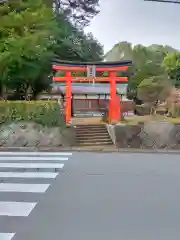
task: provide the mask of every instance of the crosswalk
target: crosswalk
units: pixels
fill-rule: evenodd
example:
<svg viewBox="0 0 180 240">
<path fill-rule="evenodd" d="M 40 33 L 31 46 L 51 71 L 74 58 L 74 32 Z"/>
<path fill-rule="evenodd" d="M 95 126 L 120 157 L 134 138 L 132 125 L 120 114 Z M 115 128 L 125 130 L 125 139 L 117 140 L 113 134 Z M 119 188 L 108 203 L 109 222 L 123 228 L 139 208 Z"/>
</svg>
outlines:
<svg viewBox="0 0 180 240">
<path fill-rule="evenodd" d="M 38 203 L 38 196 L 35 201 L 29 201 L 27 198 L 28 194 L 39 196 L 39 195 L 44 194 L 59 174 L 60 170 L 64 167 L 65 162 L 71 157 L 72 153 L 68 152 L 0 152 L 0 223 L 4 218 L 8 219 L 16 217 L 28 217 L 32 211 Z M 17 232 L 8 232 L 6 228 L 3 233 L 2 230 L 3 230 L 1 225 L 0 231 L 0 240 L 12 240 L 16 233 Z"/>
</svg>

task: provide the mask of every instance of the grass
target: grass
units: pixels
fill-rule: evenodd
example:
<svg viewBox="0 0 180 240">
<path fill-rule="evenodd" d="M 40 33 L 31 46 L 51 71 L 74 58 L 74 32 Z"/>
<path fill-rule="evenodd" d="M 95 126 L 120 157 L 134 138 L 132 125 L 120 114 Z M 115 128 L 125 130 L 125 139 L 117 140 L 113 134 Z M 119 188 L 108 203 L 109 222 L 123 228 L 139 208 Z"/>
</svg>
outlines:
<svg viewBox="0 0 180 240">
<path fill-rule="evenodd" d="M 145 116 L 135 116 L 125 117 L 125 121 L 124 121 L 126 124 L 135 125 L 139 123 L 139 122 L 154 121 L 166 121 L 170 123 L 180 123 L 180 117 L 176 118 L 167 117 L 162 115 L 157 115 L 153 116 L 147 115 Z"/>
</svg>

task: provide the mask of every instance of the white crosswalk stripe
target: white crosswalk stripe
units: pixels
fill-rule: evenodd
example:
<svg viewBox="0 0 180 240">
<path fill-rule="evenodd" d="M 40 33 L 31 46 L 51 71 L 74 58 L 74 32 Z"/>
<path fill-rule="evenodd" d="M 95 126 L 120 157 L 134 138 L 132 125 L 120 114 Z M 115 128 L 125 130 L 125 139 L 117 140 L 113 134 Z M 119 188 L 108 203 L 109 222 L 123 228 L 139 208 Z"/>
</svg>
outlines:
<svg viewBox="0 0 180 240">
<path fill-rule="evenodd" d="M 34 156 L 36 157 L 41 156 L 45 157 L 50 156 L 72 156 L 72 153 L 68 152 L 0 152 L 0 155 L 3 156 L 24 156 L 22 157 L 27 156 Z"/>
<path fill-rule="evenodd" d="M 23 184 L 15 183 L 0 183 L 0 192 L 22 192 L 26 193 L 24 192 L 38 193 L 42 193 L 46 192 L 46 191 L 50 185 L 51 184 L 28 184 L 30 183 L 26 184 L 22 183 Z"/>
<path fill-rule="evenodd" d="M 3 240 L 11 240 L 15 234 L 13 233 L 0 233 L 0 239 Z"/>
<path fill-rule="evenodd" d="M 0 216 L 21 216 L 19 217 L 24 216 L 22 217 L 28 216 L 36 205 L 37 203 L 18 202 L 0 202 Z"/>
<path fill-rule="evenodd" d="M 36 161 L 36 158 L 34 157 L 38 157 L 38 161 L 46 161 L 44 160 L 49 161 L 53 160 L 60 161 L 64 161 L 68 160 L 68 158 L 55 156 L 46 156 L 42 157 L 38 156 L 30 156 L 32 157 L 26 156 L 0 156 L 0 161 Z"/>
<path fill-rule="evenodd" d="M 6 168 L 14 168 L 21 169 L 19 168 L 25 169 L 29 168 L 32 169 L 60 169 L 64 167 L 64 164 L 52 163 L 0 163 L 0 169 L 4 168 L 8 169 Z"/>
<path fill-rule="evenodd" d="M 49 179 L 47 178 L 53 179 L 57 177 L 58 173 L 46 172 L 0 172 L 0 178 L 42 178 Z"/>
<path fill-rule="evenodd" d="M 70 157 L 73 154 L 69 152 L 0 152 L 0 222 L 4 223 L 3 222 L 3 218 L 20 217 L 28 217 L 39 201 L 28 201 L 26 194 L 36 194 L 36 196 L 39 196 L 47 191 L 52 182 L 59 174 L 59 170 L 63 168 L 65 163 Z M 15 233 L 10 229 L 3 229 L 3 226 L 0 226 L 0 240 L 13 240 Z M 9 197 L 18 196 L 18 194 L 21 194 L 21 201 L 17 201 L 9 199 Z M 8 195 L 7 200 L 6 197 L 8 193 L 12 195 Z M 23 201 L 22 196 L 25 196 Z"/>
</svg>

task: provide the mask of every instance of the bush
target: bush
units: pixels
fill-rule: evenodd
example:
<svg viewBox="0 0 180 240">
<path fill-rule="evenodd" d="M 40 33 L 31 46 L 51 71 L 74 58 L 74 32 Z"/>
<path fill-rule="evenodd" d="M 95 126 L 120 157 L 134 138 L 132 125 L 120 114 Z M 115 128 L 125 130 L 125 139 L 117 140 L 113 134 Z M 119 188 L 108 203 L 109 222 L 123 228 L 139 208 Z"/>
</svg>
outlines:
<svg viewBox="0 0 180 240">
<path fill-rule="evenodd" d="M 4 123 L 8 123 L 20 121 L 29 121 L 38 123 L 42 125 L 50 127 L 57 126 L 65 126 L 65 123 L 62 115 L 61 115 L 58 103 L 55 101 L 0 101 L 0 124 Z"/>
<path fill-rule="evenodd" d="M 144 105 L 136 105 L 135 108 L 135 114 L 141 116 L 149 115 L 150 113 L 150 106 L 146 105 L 142 104 Z M 158 106 L 156 109 L 156 114 L 160 115 L 164 115 L 165 114 L 167 110 L 166 111 L 166 107 Z"/>
<path fill-rule="evenodd" d="M 149 106 L 141 105 L 136 105 L 135 108 L 135 112 L 136 114 L 142 116 L 151 114 L 150 113 L 150 107 Z"/>
<path fill-rule="evenodd" d="M 178 106 L 173 106 L 175 107 L 170 109 L 172 110 L 169 111 L 169 116 L 174 117 L 180 117 L 180 107 Z"/>
</svg>

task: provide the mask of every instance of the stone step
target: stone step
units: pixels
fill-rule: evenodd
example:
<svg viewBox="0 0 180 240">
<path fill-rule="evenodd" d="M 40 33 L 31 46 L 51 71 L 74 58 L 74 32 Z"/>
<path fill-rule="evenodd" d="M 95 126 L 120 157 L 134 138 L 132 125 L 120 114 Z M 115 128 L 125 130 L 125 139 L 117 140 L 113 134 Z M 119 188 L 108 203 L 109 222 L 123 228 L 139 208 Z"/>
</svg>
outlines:
<svg viewBox="0 0 180 240">
<path fill-rule="evenodd" d="M 85 142 L 81 143 L 77 144 L 79 143 L 75 144 L 78 146 L 95 146 L 100 145 L 98 146 L 108 145 L 112 145 L 112 142 Z"/>
<path fill-rule="evenodd" d="M 85 126 L 75 126 L 76 129 L 83 129 L 87 128 L 94 129 L 104 129 L 105 128 L 106 130 L 106 127 L 102 125 L 103 126 L 87 126 L 83 125 Z"/>
<path fill-rule="evenodd" d="M 97 134 L 97 133 L 102 135 L 107 134 L 109 135 L 107 131 L 105 130 L 101 131 L 76 131 L 76 134 L 83 135 L 87 134 L 92 135 Z"/>
<path fill-rule="evenodd" d="M 79 146 L 97 146 L 108 145 L 113 145 L 112 141 L 105 125 L 95 124 L 91 124 L 87 125 L 78 125 L 75 127 L 76 135 L 76 145 Z"/>
<path fill-rule="evenodd" d="M 104 128 L 100 127 L 95 127 L 97 128 L 89 127 L 76 127 L 75 129 L 78 131 L 91 130 L 97 131 L 100 130 L 107 130 L 107 129 L 103 127 Z"/>
<path fill-rule="evenodd" d="M 86 133 L 90 133 L 88 132 L 93 133 L 103 133 L 108 131 L 105 129 L 100 129 L 96 130 L 92 129 L 82 129 L 80 130 L 74 130 L 77 132 L 82 134 Z"/>
<path fill-rule="evenodd" d="M 93 142 L 92 139 L 78 139 L 77 143 L 78 141 L 80 143 L 81 142 L 85 143 L 92 142 L 92 143 L 97 142 L 108 142 L 112 143 L 111 139 L 109 138 L 101 139 L 98 137 L 94 139 L 93 138 Z"/>
<path fill-rule="evenodd" d="M 109 135 L 106 133 L 105 134 L 99 135 L 98 136 L 93 134 L 92 136 L 92 134 L 84 135 L 76 135 L 76 139 L 89 139 L 93 140 L 97 138 L 101 139 L 105 139 L 106 138 L 110 139 Z"/>
<path fill-rule="evenodd" d="M 95 127 L 93 128 L 98 127 L 105 127 L 105 124 L 78 124 L 74 126 L 79 127 Z"/>
</svg>

